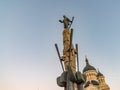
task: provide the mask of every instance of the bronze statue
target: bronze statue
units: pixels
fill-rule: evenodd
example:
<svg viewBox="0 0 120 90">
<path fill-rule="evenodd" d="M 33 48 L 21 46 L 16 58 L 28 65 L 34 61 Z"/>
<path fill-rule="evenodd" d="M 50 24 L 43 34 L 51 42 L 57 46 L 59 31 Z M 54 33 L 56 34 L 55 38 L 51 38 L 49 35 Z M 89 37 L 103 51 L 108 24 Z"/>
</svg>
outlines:
<svg viewBox="0 0 120 90">
<path fill-rule="evenodd" d="M 58 21 L 64 24 L 64 28 L 70 28 L 71 25 L 73 21 L 74 17 L 73 17 L 71 21 L 68 17 L 67 18 L 64 14 L 63 18 L 65 19 L 61 20 Z"/>
</svg>

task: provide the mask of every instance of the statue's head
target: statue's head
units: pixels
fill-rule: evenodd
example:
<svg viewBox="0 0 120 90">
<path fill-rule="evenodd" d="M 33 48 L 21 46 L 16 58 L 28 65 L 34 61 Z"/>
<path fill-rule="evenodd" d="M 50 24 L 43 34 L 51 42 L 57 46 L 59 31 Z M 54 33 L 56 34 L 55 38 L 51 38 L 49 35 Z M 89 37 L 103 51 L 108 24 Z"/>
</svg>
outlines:
<svg viewBox="0 0 120 90">
<path fill-rule="evenodd" d="M 63 15 L 64 18 L 67 18 L 65 17 L 67 16 Z"/>
</svg>

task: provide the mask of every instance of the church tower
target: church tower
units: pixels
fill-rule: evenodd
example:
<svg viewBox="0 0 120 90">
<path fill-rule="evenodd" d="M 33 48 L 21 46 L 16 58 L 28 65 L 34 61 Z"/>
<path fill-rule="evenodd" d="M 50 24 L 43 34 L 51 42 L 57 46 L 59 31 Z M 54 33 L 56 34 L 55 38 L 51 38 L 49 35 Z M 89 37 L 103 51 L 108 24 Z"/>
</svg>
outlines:
<svg viewBox="0 0 120 90">
<path fill-rule="evenodd" d="M 110 90 L 109 86 L 106 84 L 104 75 L 100 72 L 99 71 L 98 69 L 98 76 L 99 86 L 99 90 Z"/>
<path fill-rule="evenodd" d="M 84 89 L 85 90 L 99 90 L 99 83 L 97 79 L 97 72 L 95 68 L 89 64 L 87 57 L 86 60 L 86 65 L 84 69 L 83 70 L 83 74 L 85 78 L 86 82 L 85 80 Z"/>
</svg>

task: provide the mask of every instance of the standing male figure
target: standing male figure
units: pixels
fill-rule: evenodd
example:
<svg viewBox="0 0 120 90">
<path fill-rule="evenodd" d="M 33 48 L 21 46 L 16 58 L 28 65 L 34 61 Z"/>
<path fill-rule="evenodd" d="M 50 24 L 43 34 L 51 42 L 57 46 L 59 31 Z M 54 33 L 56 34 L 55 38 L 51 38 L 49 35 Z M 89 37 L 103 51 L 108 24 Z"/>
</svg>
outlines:
<svg viewBox="0 0 120 90">
<path fill-rule="evenodd" d="M 62 22 L 62 20 L 59 20 L 59 22 L 64 23 L 64 28 L 68 28 L 68 27 L 72 22 L 69 18 L 64 15 L 63 18 L 64 18 Z"/>
</svg>

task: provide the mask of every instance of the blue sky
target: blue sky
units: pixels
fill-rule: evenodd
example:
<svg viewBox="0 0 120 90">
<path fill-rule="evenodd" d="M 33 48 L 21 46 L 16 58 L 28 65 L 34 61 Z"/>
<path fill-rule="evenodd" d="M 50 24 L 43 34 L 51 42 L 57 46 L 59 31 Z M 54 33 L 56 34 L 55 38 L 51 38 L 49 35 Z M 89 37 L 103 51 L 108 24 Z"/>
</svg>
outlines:
<svg viewBox="0 0 120 90">
<path fill-rule="evenodd" d="M 58 44 L 61 55 L 63 50 L 62 38 L 63 24 L 59 23 L 59 19 L 63 19 L 62 15 L 66 15 L 70 18 L 75 17 L 72 27 L 74 29 L 73 38 L 73 44 L 78 43 L 79 47 L 80 70 L 82 71 L 85 66 L 85 54 L 88 57 L 90 64 L 97 68 L 105 75 L 106 81 L 109 85 L 112 90 L 118 90 L 119 86 L 120 76 L 119 68 L 120 68 L 120 27 L 120 4 L 119 6 L 120 1 L 118 0 L 68 0 L 70 1 L 64 0 L 1 0 L 0 3 L 0 90 L 39 90 L 43 90 L 41 89 L 48 90 L 46 89 L 53 90 L 62 90 L 63 88 L 58 87 L 56 83 L 56 79 L 62 72 L 60 64 L 54 45 L 56 43 Z"/>
</svg>

